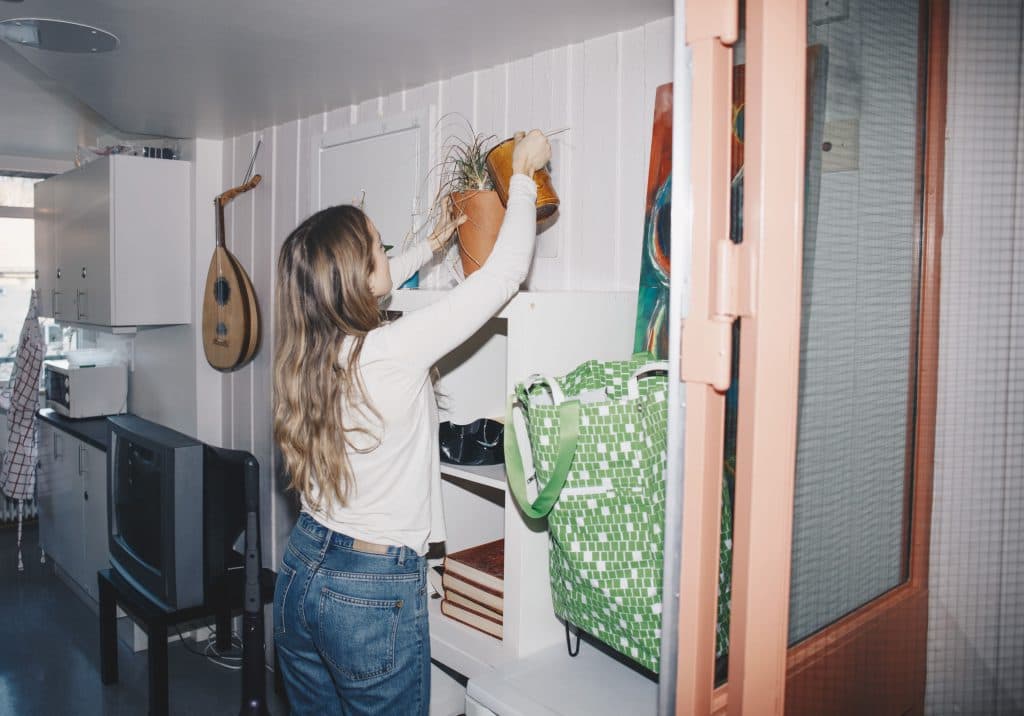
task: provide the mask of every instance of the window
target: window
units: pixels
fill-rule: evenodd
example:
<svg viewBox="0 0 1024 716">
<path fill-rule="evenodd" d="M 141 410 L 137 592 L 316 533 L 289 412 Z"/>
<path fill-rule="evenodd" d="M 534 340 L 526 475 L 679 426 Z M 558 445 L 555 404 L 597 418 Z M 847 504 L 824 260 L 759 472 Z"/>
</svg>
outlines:
<svg viewBox="0 0 1024 716">
<path fill-rule="evenodd" d="M 35 184 L 48 175 L 19 172 L 0 172 L 0 382 L 8 382 L 13 368 L 17 347 L 35 279 L 34 229 L 33 210 Z M 47 358 L 60 357 L 75 337 L 71 329 L 61 330 L 51 318 L 41 319 L 43 336 L 47 344 Z"/>
</svg>

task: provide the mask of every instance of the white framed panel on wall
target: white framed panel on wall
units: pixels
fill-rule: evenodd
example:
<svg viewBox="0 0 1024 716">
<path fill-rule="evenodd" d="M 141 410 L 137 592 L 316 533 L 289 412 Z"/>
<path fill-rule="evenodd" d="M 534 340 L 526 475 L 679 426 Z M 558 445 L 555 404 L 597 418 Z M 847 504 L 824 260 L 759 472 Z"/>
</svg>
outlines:
<svg viewBox="0 0 1024 716">
<path fill-rule="evenodd" d="M 312 212 L 337 204 L 363 203 L 363 208 L 379 230 L 384 243 L 401 247 L 404 237 L 417 232 L 426 222 L 431 203 L 432 194 L 429 179 L 432 151 L 430 130 L 435 109 L 431 108 L 365 122 L 325 133 L 312 142 Z"/>
</svg>

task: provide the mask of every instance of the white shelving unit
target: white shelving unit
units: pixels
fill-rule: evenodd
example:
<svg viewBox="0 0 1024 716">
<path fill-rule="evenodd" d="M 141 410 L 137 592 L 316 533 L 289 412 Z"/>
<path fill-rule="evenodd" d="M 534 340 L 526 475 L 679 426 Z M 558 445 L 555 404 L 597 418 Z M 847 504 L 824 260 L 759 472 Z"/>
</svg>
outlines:
<svg viewBox="0 0 1024 716">
<path fill-rule="evenodd" d="M 495 639 L 442 615 L 438 599 L 430 602 L 432 658 L 473 680 L 520 669 L 530 657 L 560 645 L 564 654 L 564 626 L 555 617 L 551 603 L 548 569 L 548 538 L 545 523 L 524 518 L 508 491 L 504 466 L 464 467 L 442 464 L 443 494 L 448 535 L 446 550 L 452 552 L 501 537 L 505 540 L 503 640 Z M 571 292 L 521 292 L 507 304 L 474 337 L 439 362 L 442 419 L 464 424 L 481 417 L 503 418 L 507 399 L 515 384 L 537 372 L 558 377 L 587 359 L 618 360 L 629 358 L 636 312 L 636 292 Z M 395 292 L 389 310 L 402 313 L 417 310 L 443 297 L 444 291 L 404 290 Z M 626 666 L 616 665 L 626 679 L 636 676 Z"/>
</svg>

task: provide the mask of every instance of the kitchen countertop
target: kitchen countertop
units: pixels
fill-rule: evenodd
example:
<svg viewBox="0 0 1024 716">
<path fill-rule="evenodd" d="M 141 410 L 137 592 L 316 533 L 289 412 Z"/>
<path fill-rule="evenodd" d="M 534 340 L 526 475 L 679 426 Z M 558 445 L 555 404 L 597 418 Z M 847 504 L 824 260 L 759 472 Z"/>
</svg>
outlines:
<svg viewBox="0 0 1024 716">
<path fill-rule="evenodd" d="M 38 417 L 43 420 L 94 447 L 107 452 L 109 444 L 109 430 L 106 417 L 75 419 L 65 417 L 50 408 L 44 408 L 37 411 Z"/>
</svg>

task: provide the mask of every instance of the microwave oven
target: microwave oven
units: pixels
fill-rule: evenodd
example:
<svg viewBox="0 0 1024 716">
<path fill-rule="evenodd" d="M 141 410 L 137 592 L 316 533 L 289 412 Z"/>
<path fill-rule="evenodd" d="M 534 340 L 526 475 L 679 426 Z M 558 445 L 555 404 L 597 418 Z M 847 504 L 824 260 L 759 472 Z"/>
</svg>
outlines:
<svg viewBox="0 0 1024 716">
<path fill-rule="evenodd" d="M 127 413 L 127 367 L 123 365 L 99 365 L 71 366 L 67 360 L 49 360 L 44 362 L 44 387 L 47 406 L 64 416 L 72 418 L 84 418 Z"/>
</svg>

